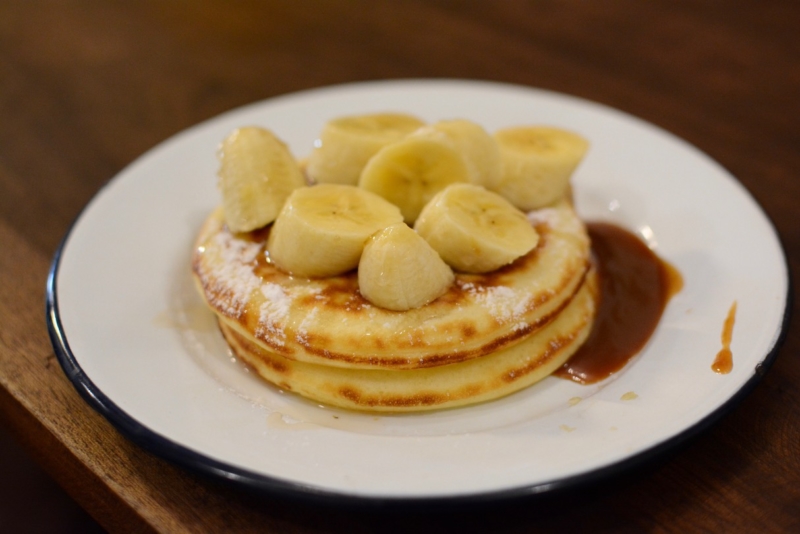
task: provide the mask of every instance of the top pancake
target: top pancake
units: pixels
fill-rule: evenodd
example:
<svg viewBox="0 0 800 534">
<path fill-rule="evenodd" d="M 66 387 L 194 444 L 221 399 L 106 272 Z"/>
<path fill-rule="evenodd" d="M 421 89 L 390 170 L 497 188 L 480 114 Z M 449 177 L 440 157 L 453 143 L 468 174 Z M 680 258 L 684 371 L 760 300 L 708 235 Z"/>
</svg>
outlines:
<svg viewBox="0 0 800 534">
<path fill-rule="evenodd" d="M 581 285 L 589 266 L 590 243 L 585 227 L 567 201 L 555 207 L 532 212 L 529 217 L 540 234 L 539 244 L 533 251 L 509 265 L 493 272 L 479 275 L 457 273 L 455 282 L 446 294 L 426 306 L 402 312 L 386 310 L 369 303 L 359 293 L 356 273 L 321 279 L 294 278 L 269 263 L 265 248 L 268 229 L 248 234 L 233 234 L 226 228 L 220 209 L 214 212 L 202 228 L 193 257 L 193 271 L 202 294 L 213 310 L 226 319 L 226 323 L 274 352 L 292 360 L 349 368 L 419 369 L 464 361 L 481 356 L 518 342 L 544 326 L 568 304 Z"/>
</svg>

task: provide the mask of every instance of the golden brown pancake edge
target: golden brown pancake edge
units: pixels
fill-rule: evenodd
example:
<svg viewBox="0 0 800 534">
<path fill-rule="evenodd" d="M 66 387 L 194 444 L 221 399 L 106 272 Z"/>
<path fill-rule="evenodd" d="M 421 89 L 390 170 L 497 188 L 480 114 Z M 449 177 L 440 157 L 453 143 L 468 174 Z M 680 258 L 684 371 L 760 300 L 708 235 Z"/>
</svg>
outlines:
<svg viewBox="0 0 800 534">
<path fill-rule="evenodd" d="M 359 295 L 355 273 L 323 279 L 302 279 L 289 276 L 268 263 L 264 248 L 266 233 L 244 236 L 232 234 L 225 227 L 219 210 L 211 215 L 201 230 L 193 257 L 193 272 L 201 295 L 223 321 L 245 335 L 262 349 L 293 361 L 352 369 L 422 369 L 454 364 L 481 357 L 521 342 L 546 326 L 561 313 L 582 286 L 589 268 L 589 240 L 585 228 L 570 205 L 565 203 L 533 213 L 530 217 L 540 233 L 540 245 L 531 253 L 508 266 L 486 275 L 457 274 L 456 282 L 444 296 L 424 307 L 404 312 L 394 312 L 373 306 Z"/>
</svg>

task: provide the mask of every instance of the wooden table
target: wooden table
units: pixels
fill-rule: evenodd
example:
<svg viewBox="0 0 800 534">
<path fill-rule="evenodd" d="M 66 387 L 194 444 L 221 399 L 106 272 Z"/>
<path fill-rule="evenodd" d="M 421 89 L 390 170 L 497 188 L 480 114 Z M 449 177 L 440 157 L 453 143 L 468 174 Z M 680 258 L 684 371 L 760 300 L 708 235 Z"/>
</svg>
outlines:
<svg viewBox="0 0 800 534">
<path fill-rule="evenodd" d="M 716 2 L 605 0 L 471 2 L 437 1 L 106 2 L 73 0 L 65 2 L 3 2 L 0 6 L 0 274 L 0 410 L 2 421 L 61 485 L 110 531 L 247 531 L 286 532 L 408 530 L 574 531 L 609 530 L 649 531 L 800 532 L 800 331 L 790 328 L 778 359 L 761 384 L 727 417 L 684 447 L 645 468 L 582 491 L 563 494 L 541 501 L 523 500 L 496 507 L 394 510 L 351 510 L 293 502 L 239 492 L 185 472 L 132 445 L 83 402 L 60 370 L 45 330 L 43 296 L 50 259 L 73 219 L 104 183 L 145 150 L 182 129 L 236 106 L 297 90 L 345 82 L 390 78 L 446 77 L 497 80 L 565 92 L 613 106 L 657 124 L 696 145 L 736 175 L 766 210 L 782 237 L 795 280 L 800 272 L 800 226 L 796 212 L 800 195 L 800 43 L 797 34 L 800 4 L 792 0 Z"/>
</svg>

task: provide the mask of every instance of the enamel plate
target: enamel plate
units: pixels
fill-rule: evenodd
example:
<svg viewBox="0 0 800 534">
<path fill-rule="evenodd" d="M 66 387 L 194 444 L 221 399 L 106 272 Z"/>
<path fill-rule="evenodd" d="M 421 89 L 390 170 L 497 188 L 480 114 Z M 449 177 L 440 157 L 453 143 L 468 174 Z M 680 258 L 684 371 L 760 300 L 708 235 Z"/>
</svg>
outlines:
<svg viewBox="0 0 800 534">
<path fill-rule="evenodd" d="M 566 488 L 618 472 L 679 443 L 713 423 L 753 387 L 775 356 L 787 318 L 788 268 L 772 224 L 746 190 L 723 168 L 692 146 L 654 126 L 616 110 L 575 98 L 524 87 L 472 81 L 388 81 L 324 88 L 276 98 L 237 109 L 182 132 L 149 151 L 111 180 L 81 213 L 56 256 L 48 284 L 48 322 L 52 340 L 64 372 L 87 401 L 136 444 L 186 468 L 260 490 L 325 499 L 366 501 L 487 500 Z M 549 124 L 577 132 L 590 140 L 590 152 L 572 179 L 578 211 L 585 220 L 614 222 L 636 233 L 682 274 L 685 288 L 672 299 L 650 343 L 623 371 L 593 387 L 551 377 L 510 397 L 472 407 L 415 415 L 377 415 L 354 413 L 319 406 L 265 384 L 233 358 L 193 285 L 189 265 L 194 239 L 204 219 L 221 200 L 216 185 L 216 147 L 231 130 L 244 125 L 263 125 L 288 143 L 296 157 L 307 156 L 325 121 L 338 116 L 379 111 L 408 111 L 428 121 L 466 117 L 491 130 L 518 124 Z M 733 370 L 726 375 L 710 369 L 722 345 L 723 324 L 733 304 L 737 305 L 732 338 Z"/>
</svg>

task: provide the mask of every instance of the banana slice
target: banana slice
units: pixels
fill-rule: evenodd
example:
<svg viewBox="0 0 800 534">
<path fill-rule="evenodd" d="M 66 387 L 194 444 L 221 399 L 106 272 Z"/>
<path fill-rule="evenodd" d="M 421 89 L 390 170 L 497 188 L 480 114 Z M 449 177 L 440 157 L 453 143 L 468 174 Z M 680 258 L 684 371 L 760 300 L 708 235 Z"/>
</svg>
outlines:
<svg viewBox="0 0 800 534">
<path fill-rule="evenodd" d="M 454 148 L 450 142 L 439 134 L 428 130 L 422 130 L 385 147 L 372 157 L 362 172 L 358 185 L 367 190 L 376 193 L 399 207 L 407 224 L 413 224 L 424 205 L 437 193 L 452 183 L 467 182 L 470 175 L 465 159 L 459 151 Z"/>
<path fill-rule="evenodd" d="M 245 127 L 233 131 L 222 143 L 218 152 L 220 164 L 218 185 L 221 191 L 226 224 L 234 232 L 250 231 L 264 226 L 274 221 L 284 202 L 294 189 L 305 186 L 305 180 L 294 158 L 285 144 L 269 131 L 258 127 Z"/>
<path fill-rule="evenodd" d="M 374 233 L 388 226 L 403 221 L 398 208 L 376 195 L 353 186 L 334 184 L 321 184 L 296 190 L 288 198 L 270 231 L 267 246 L 270 261 L 289 274 L 308 277 L 326 277 L 341 274 L 356 267 L 367 239 Z"/>
<path fill-rule="evenodd" d="M 400 223 L 390 226 L 370 237 L 365 247 L 358 266 L 358 279 L 360 292 L 369 301 L 377 306 L 391 310 L 402 311 L 420 307 L 434 300 L 446 292 L 454 280 L 454 273 L 425 240 L 405 224 Z"/>
<path fill-rule="evenodd" d="M 417 132 L 437 132 L 447 140 L 464 158 L 468 169 L 470 182 L 487 187 L 494 187 L 499 181 L 502 174 L 502 161 L 499 148 L 496 141 L 483 127 L 471 121 L 462 119 L 441 121 L 422 128 Z"/>
<path fill-rule="evenodd" d="M 495 132 L 494 137 L 499 146 L 503 162 L 503 175 L 498 184 L 489 187 L 498 192 L 519 208 L 526 211 L 540 208 L 554 203 L 568 194 L 570 177 L 588 150 L 588 142 L 579 135 L 562 129 L 540 126 L 508 128 Z"/>
<path fill-rule="evenodd" d="M 424 125 L 423 121 L 413 116 L 399 113 L 382 113 L 338 118 L 325 124 L 319 138 L 315 143 L 315 147 L 308 159 L 307 171 L 309 178 L 319 183 L 332 183 L 356 185 L 361 172 L 369 159 L 383 147 L 404 137 Z"/>
<path fill-rule="evenodd" d="M 443 190 L 425 207 L 417 220 L 414 228 L 439 254 L 446 263 L 458 271 L 473 273 L 483 273 L 495 270 L 528 253 L 538 245 L 539 235 L 523 213 L 500 195 L 473 184 L 454 184 Z"/>
</svg>

